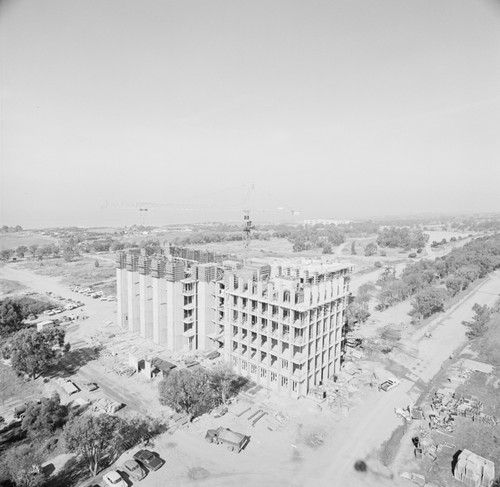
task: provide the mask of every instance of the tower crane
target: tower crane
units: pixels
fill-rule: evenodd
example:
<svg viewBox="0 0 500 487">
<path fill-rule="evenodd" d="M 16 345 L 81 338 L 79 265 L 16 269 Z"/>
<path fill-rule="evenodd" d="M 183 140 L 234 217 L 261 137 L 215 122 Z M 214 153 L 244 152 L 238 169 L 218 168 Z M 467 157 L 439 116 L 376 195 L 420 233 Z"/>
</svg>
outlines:
<svg viewBox="0 0 500 487">
<path fill-rule="evenodd" d="M 281 211 L 288 213 L 294 216 L 299 215 L 299 211 L 280 206 L 272 208 L 256 209 L 254 206 L 256 186 L 253 182 L 250 186 L 242 185 L 235 188 L 231 188 L 215 192 L 210 194 L 212 195 L 226 192 L 232 189 L 237 189 L 248 188 L 243 204 L 243 208 L 232 206 L 230 207 L 198 206 L 183 205 L 171 203 L 157 203 L 143 202 L 131 203 L 117 202 L 111 203 L 107 201 L 100 208 L 104 210 L 131 210 L 138 211 L 141 216 L 142 225 L 145 225 L 147 215 L 149 211 L 154 210 L 194 211 L 198 211 L 243 212 L 243 223 L 242 230 L 245 249 L 248 249 L 251 238 L 251 233 L 255 228 L 250 217 L 251 213 Z M 264 193 L 273 198 L 269 193 Z"/>
</svg>

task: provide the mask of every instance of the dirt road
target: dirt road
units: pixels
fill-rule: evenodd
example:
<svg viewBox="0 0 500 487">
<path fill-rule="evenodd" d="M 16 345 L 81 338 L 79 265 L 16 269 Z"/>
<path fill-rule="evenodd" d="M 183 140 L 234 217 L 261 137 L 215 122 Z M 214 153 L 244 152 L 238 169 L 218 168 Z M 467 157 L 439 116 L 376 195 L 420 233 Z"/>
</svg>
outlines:
<svg viewBox="0 0 500 487">
<path fill-rule="evenodd" d="M 101 388 L 90 396 L 103 396 L 115 401 L 121 402 L 127 405 L 127 410 L 134 411 L 145 414 L 160 414 L 162 409 L 157 400 L 156 384 L 149 383 L 136 376 L 129 378 L 119 376 L 111 372 L 102 364 L 85 356 L 88 345 L 85 338 L 95 335 L 98 331 L 107 330 L 116 332 L 115 327 L 111 329 L 107 324 L 115 321 L 116 313 L 116 302 L 104 302 L 84 295 L 71 292 L 68 287 L 60 283 L 57 278 L 39 275 L 26 269 L 19 269 L 15 265 L 9 264 L 0 267 L 0 277 L 18 282 L 40 293 L 52 292 L 63 297 L 75 299 L 86 304 L 82 307 L 69 313 L 89 316 L 89 318 L 66 328 L 66 340 L 72 344 L 71 358 L 78 356 L 78 365 L 62 362 L 67 370 L 66 376 L 71 375 L 78 385 L 87 382 L 97 382 Z"/>
<path fill-rule="evenodd" d="M 415 335 L 415 342 L 419 348 L 419 356 L 414 362 L 408 364 L 412 372 L 399 386 L 388 393 L 381 393 L 371 401 L 356 409 L 340 432 L 335 435 L 327 446 L 319 452 L 316 462 L 312 463 L 301 473 L 302 483 L 296 484 L 306 486 L 339 485 L 374 485 L 376 479 L 368 475 L 361 475 L 352 468 L 356 459 L 365 459 L 390 436 L 392 432 L 401 422 L 394 413 L 394 408 L 404 406 L 416 400 L 420 393 L 419 388 L 413 386 L 416 381 L 428 382 L 439 370 L 442 364 L 448 360 L 450 355 L 465 341 L 465 327 L 461 324 L 463 320 L 468 320 L 473 316 L 472 307 L 475 302 L 491 306 L 498 298 L 500 289 L 500 272 L 496 271 L 478 288 L 444 315 L 438 317 L 427 326 L 434 331 L 431 339 L 422 338 L 423 330 Z M 399 479 L 393 479 L 391 485 L 398 485 Z M 382 483 L 389 480 L 381 475 Z"/>
<path fill-rule="evenodd" d="M 344 485 L 351 487 L 378 486 L 402 486 L 408 484 L 382 467 L 375 457 L 375 452 L 402 422 L 394 413 L 394 409 L 415 401 L 422 392 L 422 383 L 430 380 L 452 353 L 465 339 L 465 331 L 461 323 L 472 316 L 472 306 L 475 302 L 492 305 L 500 293 L 500 272 L 496 272 L 468 296 L 445 314 L 439 316 L 426 327 L 432 329 L 432 339 L 423 338 L 424 329 L 413 336 L 413 345 L 418 351 L 418 357 L 404 364 L 411 370 L 398 387 L 387 393 L 370 390 L 366 392 L 363 403 L 333 426 L 329 413 L 308 412 L 303 417 L 304 424 L 316 421 L 324 422 L 327 435 L 322 446 L 312 451 L 292 445 L 292 432 L 282 433 L 277 431 L 255 430 L 247 452 L 237 455 L 204 443 L 202 428 L 193 424 L 188 431 L 179 430 L 172 435 L 165 435 L 158 439 L 155 448 L 167 461 L 163 469 L 150 475 L 140 483 L 144 487 L 159 487 L 165 485 L 165 475 L 178 486 L 196 485 L 201 487 L 242 485 L 247 486 L 274 486 L 313 487 Z M 41 292 L 51 291 L 66 297 L 70 292 L 55 280 L 5 265 L 0 270 L 0 276 L 17 281 Z M 88 307 L 87 314 L 93 317 L 87 327 L 85 322 L 70 335 L 76 340 L 81 339 L 84 333 L 94 328 L 99 328 L 107 320 L 113 320 L 115 303 L 101 302 L 82 296 Z M 115 388 L 117 394 L 129 394 L 114 378 L 99 370 L 88 370 L 88 376 L 102 374 L 102 380 L 111 395 Z M 356 472 L 353 467 L 357 460 L 366 460 L 369 468 L 365 473 Z M 148 410 L 148 399 L 135 398 L 143 402 Z M 193 433 L 199 427 L 200 431 Z"/>
</svg>

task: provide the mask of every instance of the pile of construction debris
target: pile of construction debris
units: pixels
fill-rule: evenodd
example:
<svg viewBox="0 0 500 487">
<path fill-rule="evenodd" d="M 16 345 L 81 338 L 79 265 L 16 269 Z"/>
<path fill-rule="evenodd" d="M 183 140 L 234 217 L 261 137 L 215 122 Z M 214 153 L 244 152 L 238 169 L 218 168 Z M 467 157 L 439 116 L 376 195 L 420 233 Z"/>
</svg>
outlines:
<svg viewBox="0 0 500 487">
<path fill-rule="evenodd" d="M 453 432 L 453 422 L 455 417 L 458 416 L 469 418 L 473 421 L 479 421 L 494 426 L 499 424 L 498 418 L 482 412 L 483 408 L 483 403 L 477 398 L 470 395 L 461 395 L 456 393 L 451 389 L 446 388 L 437 390 L 432 399 L 431 408 L 434 412 L 429 415 L 430 424 L 432 429 L 437 429 L 442 428 L 449 432 Z"/>
</svg>

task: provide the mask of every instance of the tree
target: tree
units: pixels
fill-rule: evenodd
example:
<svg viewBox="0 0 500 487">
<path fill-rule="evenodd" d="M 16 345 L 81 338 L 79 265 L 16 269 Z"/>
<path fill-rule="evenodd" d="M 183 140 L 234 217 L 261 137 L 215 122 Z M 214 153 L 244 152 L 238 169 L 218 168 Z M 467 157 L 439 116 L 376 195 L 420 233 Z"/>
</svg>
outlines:
<svg viewBox="0 0 500 487">
<path fill-rule="evenodd" d="M 46 252 L 45 247 L 43 247 L 37 246 L 35 253 L 36 258 L 41 261 L 46 256 Z"/>
<path fill-rule="evenodd" d="M 330 243 L 326 243 L 323 247 L 322 253 L 325 254 L 332 254 L 332 245 Z"/>
<path fill-rule="evenodd" d="M 6 261 L 10 260 L 14 252 L 12 249 L 5 249 L 0 252 L 0 257 L 1 259 Z"/>
<path fill-rule="evenodd" d="M 178 412 L 184 412 L 193 417 L 198 416 L 210 410 L 214 407 L 220 404 L 220 399 L 211 387 L 211 382 L 209 374 L 205 369 L 199 368 L 194 370 L 186 369 L 174 370 L 165 378 L 159 384 L 159 399 L 161 404 L 169 406 Z"/>
<path fill-rule="evenodd" d="M 446 296 L 446 291 L 442 289 L 434 287 L 427 287 L 416 295 L 412 303 L 413 308 L 409 314 L 413 316 L 427 318 L 433 314 L 444 310 L 444 303 Z"/>
<path fill-rule="evenodd" d="M 31 446 L 25 444 L 7 450 L 4 454 L 2 461 L 5 470 L 10 480 L 14 483 L 16 487 L 41 487 L 45 482 L 45 478 L 41 471 L 41 459 Z"/>
<path fill-rule="evenodd" d="M 4 337 L 13 333 L 21 329 L 23 326 L 22 322 L 24 318 L 22 307 L 17 301 L 8 298 L 0 302 L 0 336 Z"/>
<path fill-rule="evenodd" d="M 349 323 L 362 322 L 366 321 L 370 315 L 368 308 L 366 304 L 354 301 L 348 305 L 347 310 L 347 319 Z"/>
<path fill-rule="evenodd" d="M 374 243 L 370 243 L 366 245 L 365 250 L 365 256 L 372 256 L 376 254 L 378 250 L 378 248 L 376 244 Z"/>
<path fill-rule="evenodd" d="M 237 394 L 242 385 L 247 382 L 244 378 L 239 376 L 232 371 L 231 368 L 223 364 L 212 368 L 209 372 L 212 387 L 218 397 L 219 397 L 223 404 L 226 404 L 230 398 Z"/>
<path fill-rule="evenodd" d="M 16 252 L 17 256 L 21 258 L 24 258 L 25 255 L 28 251 L 28 247 L 23 245 L 17 247 Z"/>
<path fill-rule="evenodd" d="M 466 280 L 470 283 L 478 279 L 481 273 L 481 268 L 476 265 L 465 265 L 460 267 L 456 271 L 456 275 Z"/>
<path fill-rule="evenodd" d="M 97 416 L 91 415 L 84 415 L 78 416 L 72 419 L 65 425 L 63 435 L 68 449 L 72 452 L 81 454 L 92 475 L 97 475 L 100 466 L 103 462 L 104 457 L 109 454 L 116 448 L 118 439 L 116 433 L 120 424 L 120 420 L 116 417 L 106 414 L 101 414 Z"/>
<path fill-rule="evenodd" d="M 450 292 L 451 296 L 454 296 L 463 290 L 467 288 L 468 284 L 467 280 L 461 277 L 457 276 L 451 276 L 446 279 L 445 284 L 448 291 Z"/>
<path fill-rule="evenodd" d="M 77 253 L 74 249 L 70 247 L 67 247 L 63 249 L 62 255 L 63 259 L 67 262 L 72 262 L 77 255 Z"/>
<path fill-rule="evenodd" d="M 166 431 L 166 424 L 160 419 L 147 416 L 135 416 L 131 418 L 122 419 L 118 425 L 116 434 L 117 440 L 116 446 L 119 454 L 120 446 L 125 445 L 129 448 L 141 442 L 149 439 L 157 435 Z"/>
<path fill-rule="evenodd" d="M 24 230 L 23 229 L 22 226 L 18 225 L 16 225 L 14 229 L 15 232 L 19 232 Z"/>
<path fill-rule="evenodd" d="M 464 321 L 461 323 L 470 329 L 466 332 L 466 336 L 471 340 L 482 336 L 486 333 L 491 317 L 491 309 L 486 305 L 481 306 L 476 302 L 472 308 L 474 315 L 471 321 Z"/>
<path fill-rule="evenodd" d="M 394 278 L 388 280 L 384 282 L 382 288 L 377 297 L 379 302 L 378 309 L 385 309 L 401 301 L 402 301 L 408 297 L 408 287 L 403 281 L 399 279 Z"/>
<path fill-rule="evenodd" d="M 113 242 L 110 247 L 111 252 L 115 252 L 119 250 L 123 250 L 125 248 L 125 244 L 122 242 L 117 241 L 113 241 Z"/>
<path fill-rule="evenodd" d="M 305 241 L 301 239 L 294 241 L 293 246 L 293 252 L 299 252 L 307 250 L 307 246 Z"/>
<path fill-rule="evenodd" d="M 29 403 L 22 422 L 22 429 L 33 436 L 52 434 L 57 429 L 62 427 L 66 421 L 68 414 L 68 406 L 60 404 L 60 396 L 56 393 L 50 398 L 42 398 L 40 404 L 33 402 Z"/>
<path fill-rule="evenodd" d="M 29 249 L 31 253 L 33 258 L 36 256 L 38 247 L 40 247 L 36 244 L 34 244 L 30 246 Z"/>
<path fill-rule="evenodd" d="M 19 331 L 9 339 L 7 346 L 8 354 L 10 356 L 12 368 L 19 374 L 28 374 L 31 378 L 35 379 L 40 372 L 56 363 L 62 354 L 61 349 L 64 345 L 65 331 L 60 328 L 53 328 L 39 332 L 34 329 L 24 329 Z"/>
</svg>

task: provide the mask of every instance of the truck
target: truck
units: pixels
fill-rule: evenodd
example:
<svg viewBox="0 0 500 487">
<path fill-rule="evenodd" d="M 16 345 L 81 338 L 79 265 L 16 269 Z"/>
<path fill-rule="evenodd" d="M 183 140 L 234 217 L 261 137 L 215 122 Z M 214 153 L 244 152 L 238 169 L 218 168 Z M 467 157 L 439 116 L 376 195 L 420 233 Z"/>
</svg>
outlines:
<svg viewBox="0 0 500 487">
<path fill-rule="evenodd" d="M 399 385 L 399 381 L 395 378 L 390 378 L 385 381 L 379 386 L 379 390 L 383 390 L 383 391 L 387 392 L 396 387 Z"/>
<path fill-rule="evenodd" d="M 223 427 L 219 427 L 218 429 L 209 429 L 206 434 L 205 438 L 207 442 L 212 443 L 225 445 L 228 450 L 238 453 L 249 443 L 250 437 Z"/>
</svg>

